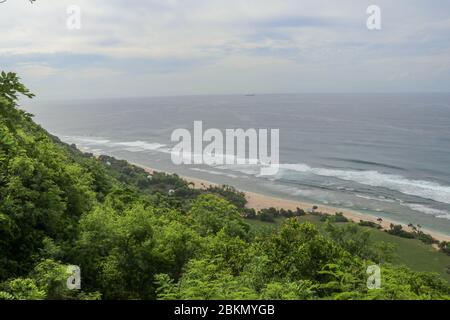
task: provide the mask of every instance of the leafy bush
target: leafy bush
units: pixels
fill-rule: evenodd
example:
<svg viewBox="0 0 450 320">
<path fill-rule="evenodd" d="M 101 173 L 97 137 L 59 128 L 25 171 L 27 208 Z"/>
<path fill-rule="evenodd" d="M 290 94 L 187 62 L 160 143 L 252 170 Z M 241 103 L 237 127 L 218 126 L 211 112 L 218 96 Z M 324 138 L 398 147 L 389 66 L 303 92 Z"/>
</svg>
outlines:
<svg viewBox="0 0 450 320">
<path fill-rule="evenodd" d="M 345 223 L 350 221 L 342 214 L 344 213 L 336 213 L 334 216 L 330 215 L 323 214 L 320 219 L 322 221 L 329 221 L 337 223 Z"/>
<path fill-rule="evenodd" d="M 365 227 L 375 228 L 378 229 L 382 229 L 381 225 L 378 224 L 371 221 L 368 221 L 360 220 L 359 225 Z"/>
</svg>

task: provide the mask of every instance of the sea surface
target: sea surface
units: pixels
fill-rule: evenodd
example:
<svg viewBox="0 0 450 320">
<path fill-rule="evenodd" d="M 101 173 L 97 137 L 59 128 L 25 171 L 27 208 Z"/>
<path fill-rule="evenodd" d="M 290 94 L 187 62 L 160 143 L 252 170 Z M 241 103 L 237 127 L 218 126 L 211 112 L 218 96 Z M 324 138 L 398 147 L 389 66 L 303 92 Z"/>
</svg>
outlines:
<svg viewBox="0 0 450 320">
<path fill-rule="evenodd" d="M 358 211 L 403 223 L 420 224 L 423 228 L 450 235 L 450 94 L 301 94 L 296 95 L 201 96 L 107 99 L 102 100 L 34 101 L 25 109 L 35 115 L 35 120 L 51 133 L 89 152 L 107 154 L 158 169 L 220 183 L 230 184 L 241 189 L 289 199 L 299 200 Z M 170 141 L 173 130 L 183 128 L 193 131 L 193 122 L 202 119 L 204 129 L 280 129 L 280 170 L 276 176 L 262 177 L 258 165 L 228 166 L 187 165 L 177 166 L 171 162 L 170 152 L 175 143 Z"/>
</svg>

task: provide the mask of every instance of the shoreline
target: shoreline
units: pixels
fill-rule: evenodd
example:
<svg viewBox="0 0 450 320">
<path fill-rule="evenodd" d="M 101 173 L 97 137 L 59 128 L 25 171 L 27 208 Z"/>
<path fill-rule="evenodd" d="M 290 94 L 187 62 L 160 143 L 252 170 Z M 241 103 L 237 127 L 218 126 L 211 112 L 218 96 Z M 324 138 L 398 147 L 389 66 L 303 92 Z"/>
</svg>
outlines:
<svg viewBox="0 0 450 320">
<path fill-rule="evenodd" d="M 352 210 L 317 204 L 301 201 L 290 200 L 266 195 L 236 188 L 245 194 L 248 202 L 246 207 L 255 209 L 256 211 L 273 207 L 277 209 L 294 210 L 298 208 L 302 209 L 307 212 L 317 205 L 318 207 L 317 211 L 323 213 L 333 215 L 338 212 L 342 212 L 345 217 L 350 220 L 357 223 L 361 220 L 373 222 L 381 225 L 382 230 L 389 230 L 391 224 L 401 225 L 407 231 L 413 231 L 405 224 L 385 219 L 380 224 L 377 220 L 377 217 Z M 212 182 L 205 180 L 182 175 L 178 175 L 183 179 L 194 184 L 194 188 L 201 189 L 205 189 L 211 186 L 220 186 L 221 184 Z M 450 234 L 449 236 L 436 232 L 425 229 L 422 229 L 423 232 L 430 235 L 435 239 L 441 242 L 444 241 L 450 242 Z M 144 165 L 135 163 L 132 164 L 142 168 L 150 173 L 157 172 L 163 172 L 170 173 L 163 170 L 154 169 Z"/>
</svg>

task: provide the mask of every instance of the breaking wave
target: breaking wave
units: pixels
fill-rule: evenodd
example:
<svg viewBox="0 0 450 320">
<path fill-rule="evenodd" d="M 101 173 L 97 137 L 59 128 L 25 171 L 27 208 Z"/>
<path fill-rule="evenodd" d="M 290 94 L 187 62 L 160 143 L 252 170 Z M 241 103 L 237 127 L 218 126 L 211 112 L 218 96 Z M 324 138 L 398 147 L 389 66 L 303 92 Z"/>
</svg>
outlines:
<svg viewBox="0 0 450 320">
<path fill-rule="evenodd" d="M 435 182 L 409 179 L 399 175 L 380 173 L 381 172 L 371 170 L 367 171 L 345 170 L 339 169 L 317 168 L 311 167 L 305 164 L 283 164 L 280 168 L 293 171 L 312 174 L 320 176 L 337 178 L 342 180 L 356 182 L 360 184 L 375 187 L 380 187 L 400 192 L 404 194 L 415 196 L 426 199 L 430 199 L 442 203 L 450 204 L 450 186 L 446 186 Z"/>
</svg>

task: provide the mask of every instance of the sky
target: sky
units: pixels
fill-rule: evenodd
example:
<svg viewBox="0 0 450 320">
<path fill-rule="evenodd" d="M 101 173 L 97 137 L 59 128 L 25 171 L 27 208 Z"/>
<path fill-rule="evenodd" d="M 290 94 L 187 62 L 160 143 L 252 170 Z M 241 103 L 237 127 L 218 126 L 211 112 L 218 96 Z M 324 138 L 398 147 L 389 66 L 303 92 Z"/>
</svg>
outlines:
<svg viewBox="0 0 450 320">
<path fill-rule="evenodd" d="M 27 0 L 8 0 L 0 5 L 0 69 L 17 72 L 28 87 L 43 99 L 103 98 L 116 97 L 215 94 L 334 92 L 450 92 L 450 1 L 446 0 L 334 0 L 94 0 L 37 0 L 33 5 Z M 369 16 L 366 11 L 370 5 L 378 5 L 381 10 L 381 30 L 369 30 L 365 24 Z M 77 5 L 81 11 L 81 29 L 70 30 L 67 26 L 69 5 Z"/>
</svg>

